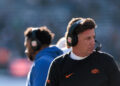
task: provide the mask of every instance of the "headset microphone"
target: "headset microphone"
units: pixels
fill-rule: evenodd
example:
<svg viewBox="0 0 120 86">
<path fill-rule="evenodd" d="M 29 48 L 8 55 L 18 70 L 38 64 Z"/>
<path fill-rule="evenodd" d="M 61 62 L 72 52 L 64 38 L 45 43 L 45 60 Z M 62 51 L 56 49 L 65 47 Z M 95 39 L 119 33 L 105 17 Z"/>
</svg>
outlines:
<svg viewBox="0 0 120 86">
<path fill-rule="evenodd" d="M 100 43 L 96 40 L 95 41 L 97 45 L 96 49 L 95 47 L 96 52 L 100 51 L 102 47 L 102 44 Z"/>
</svg>

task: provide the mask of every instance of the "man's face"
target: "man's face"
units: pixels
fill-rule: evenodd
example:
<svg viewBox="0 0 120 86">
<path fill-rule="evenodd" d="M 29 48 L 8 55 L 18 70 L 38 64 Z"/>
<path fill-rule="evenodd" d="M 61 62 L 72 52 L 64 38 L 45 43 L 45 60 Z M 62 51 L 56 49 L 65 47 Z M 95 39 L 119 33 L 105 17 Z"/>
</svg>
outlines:
<svg viewBox="0 0 120 86">
<path fill-rule="evenodd" d="M 24 44 L 25 48 L 26 46 L 25 53 L 32 62 L 34 58 L 33 54 L 34 56 L 34 52 L 32 48 L 31 49 L 30 40 L 27 38 L 25 38 Z"/>
<path fill-rule="evenodd" d="M 79 51 L 79 52 L 82 56 L 86 56 L 90 55 L 93 51 L 95 46 L 95 33 L 94 29 L 89 29 L 79 34 L 78 35 L 78 45 L 77 43 L 76 47 Z"/>
</svg>

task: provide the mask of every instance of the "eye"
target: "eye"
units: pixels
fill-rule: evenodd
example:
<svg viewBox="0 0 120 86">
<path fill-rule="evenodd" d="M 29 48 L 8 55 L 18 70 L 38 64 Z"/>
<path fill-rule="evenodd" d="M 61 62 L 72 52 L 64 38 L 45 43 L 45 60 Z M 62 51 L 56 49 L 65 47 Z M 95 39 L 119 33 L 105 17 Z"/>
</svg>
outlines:
<svg viewBox="0 0 120 86">
<path fill-rule="evenodd" d="M 92 37 L 87 37 L 87 40 L 90 40 L 91 38 Z"/>
<path fill-rule="evenodd" d="M 90 40 L 94 39 L 95 41 L 95 36 L 91 37 L 90 36 L 86 38 L 86 40 Z"/>
</svg>

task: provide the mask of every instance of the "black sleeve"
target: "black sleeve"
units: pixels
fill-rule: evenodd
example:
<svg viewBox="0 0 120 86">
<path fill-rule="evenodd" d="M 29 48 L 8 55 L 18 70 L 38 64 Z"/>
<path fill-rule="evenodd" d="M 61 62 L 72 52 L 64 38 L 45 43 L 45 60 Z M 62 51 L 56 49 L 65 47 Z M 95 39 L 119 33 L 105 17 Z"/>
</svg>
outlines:
<svg viewBox="0 0 120 86">
<path fill-rule="evenodd" d="M 105 65 L 106 68 L 105 68 L 107 72 L 108 78 L 109 79 L 108 82 L 109 80 L 108 84 L 110 85 L 107 86 L 120 86 L 120 72 L 113 58 L 114 57 L 108 56 L 106 57 L 111 57 L 107 59 Z"/>
<path fill-rule="evenodd" d="M 51 64 L 50 68 L 49 69 L 47 78 L 45 86 L 59 86 L 59 80 L 57 66 L 56 61 L 53 61 Z"/>
</svg>

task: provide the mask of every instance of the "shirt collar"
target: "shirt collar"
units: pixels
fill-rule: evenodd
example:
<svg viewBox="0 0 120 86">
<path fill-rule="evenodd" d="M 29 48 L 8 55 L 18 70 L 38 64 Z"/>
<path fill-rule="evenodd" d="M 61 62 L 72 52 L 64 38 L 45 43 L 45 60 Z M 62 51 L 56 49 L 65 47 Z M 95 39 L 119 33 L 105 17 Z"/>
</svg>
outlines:
<svg viewBox="0 0 120 86">
<path fill-rule="evenodd" d="M 86 58 L 88 56 L 82 57 L 76 55 L 72 52 L 71 51 L 70 57 L 71 59 L 76 60 L 81 60 Z"/>
</svg>

